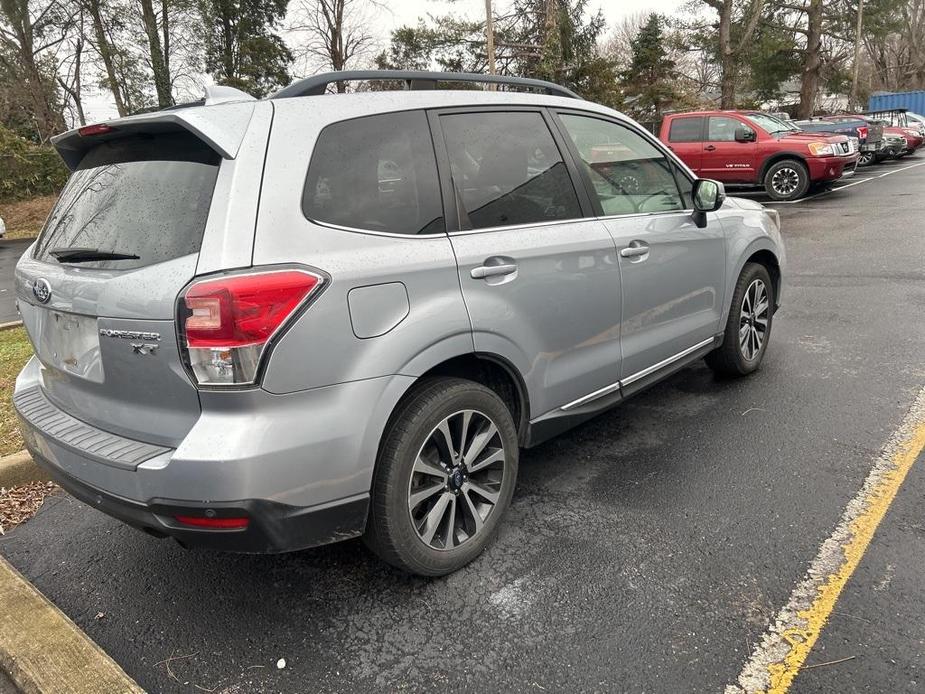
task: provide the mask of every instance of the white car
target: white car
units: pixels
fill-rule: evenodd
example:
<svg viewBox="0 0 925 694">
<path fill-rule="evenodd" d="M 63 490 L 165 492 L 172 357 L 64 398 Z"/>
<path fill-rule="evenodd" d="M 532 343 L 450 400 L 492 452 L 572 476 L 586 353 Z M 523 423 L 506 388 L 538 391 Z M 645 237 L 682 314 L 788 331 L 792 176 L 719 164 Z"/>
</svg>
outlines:
<svg viewBox="0 0 925 694">
<path fill-rule="evenodd" d="M 5 224 L 1 216 L 0 218 L 0 238 L 3 238 L 6 232 L 6 229 Z"/>
</svg>

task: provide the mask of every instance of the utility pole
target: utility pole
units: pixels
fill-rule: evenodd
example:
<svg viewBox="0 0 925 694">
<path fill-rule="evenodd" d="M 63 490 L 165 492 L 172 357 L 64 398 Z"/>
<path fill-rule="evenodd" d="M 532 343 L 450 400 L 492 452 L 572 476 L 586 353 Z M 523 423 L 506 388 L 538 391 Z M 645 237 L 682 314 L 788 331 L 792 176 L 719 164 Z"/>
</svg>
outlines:
<svg viewBox="0 0 925 694">
<path fill-rule="evenodd" d="M 858 95 L 859 69 L 861 42 L 861 38 L 863 22 L 863 6 L 864 0 L 858 0 L 858 9 L 856 25 L 856 29 L 852 85 L 849 100 L 849 107 L 853 109 L 858 105 Z"/>
<path fill-rule="evenodd" d="M 492 0 L 485 0 L 486 16 L 486 23 L 485 27 L 486 39 L 486 49 L 487 53 L 489 74 L 493 75 L 497 74 L 496 69 L 493 19 L 492 4 Z"/>
</svg>

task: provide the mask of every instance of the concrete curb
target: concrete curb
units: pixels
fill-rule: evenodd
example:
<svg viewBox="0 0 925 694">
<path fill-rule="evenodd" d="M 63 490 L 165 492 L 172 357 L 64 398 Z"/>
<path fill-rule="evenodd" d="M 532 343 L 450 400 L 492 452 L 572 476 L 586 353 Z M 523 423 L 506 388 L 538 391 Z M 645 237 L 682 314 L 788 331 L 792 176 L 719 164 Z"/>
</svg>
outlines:
<svg viewBox="0 0 925 694">
<path fill-rule="evenodd" d="M 35 463 L 28 452 L 24 451 L 0 458 L 0 487 L 8 488 L 38 481 L 50 481 L 50 477 L 40 468 Z"/>
<path fill-rule="evenodd" d="M 12 329 L 22 326 L 23 324 L 22 320 L 17 320 L 1 323 L 0 324 L 0 331 Z"/>
<path fill-rule="evenodd" d="M 64 692 L 79 694 L 144 693 L 142 689 L 94 642 L 4 559 L 0 556 L 0 667 L 22 694 L 40 694 Z"/>
</svg>

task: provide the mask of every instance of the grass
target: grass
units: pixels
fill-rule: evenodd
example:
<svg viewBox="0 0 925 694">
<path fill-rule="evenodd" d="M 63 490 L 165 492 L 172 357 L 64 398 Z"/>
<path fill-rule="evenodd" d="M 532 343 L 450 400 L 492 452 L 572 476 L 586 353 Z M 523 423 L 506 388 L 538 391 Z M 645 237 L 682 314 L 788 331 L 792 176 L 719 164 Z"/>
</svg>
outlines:
<svg viewBox="0 0 925 694">
<path fill-rule="evenodd" d="M 0 331 L 0 456 L 8 455 L 22 450 L 23 444 L 12 402 L 12 395 L 16 377 L 32 353 L 32 348 L 27 338 L 24 327 Z"/>
<path fill-rule="evenodd" d="M 49 195 L 16 202 L 0 203 L 0 217 L 5 221 L 7 232 L 5 238 L 11 239 L 36 237 L 40 231 L 57 198 L 57 195 Z"/>
</svg>

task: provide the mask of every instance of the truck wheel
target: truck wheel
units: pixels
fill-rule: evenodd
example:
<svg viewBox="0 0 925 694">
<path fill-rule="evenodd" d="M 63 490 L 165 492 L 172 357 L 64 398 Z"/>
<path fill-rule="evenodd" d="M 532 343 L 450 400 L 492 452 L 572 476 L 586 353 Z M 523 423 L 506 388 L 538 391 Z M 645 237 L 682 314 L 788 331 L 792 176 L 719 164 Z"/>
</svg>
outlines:
<svg viewBox="0 0 925 694">
<path fill-rule="evenodd" d="M 490 542 L 510 502 L 516 480 L 519 456 L 517 433 L 509 409 L 497 394 L 481 384 L 457 378 L 441 378 L 421 382 L 399 406 L 384 435 L 376 465 L 365 542 L 380 558 L 406 572 L 426 576 L 441 576 L 455 571 L 476 558 Z"/>
<path fill-rule="evenodd" d="M 737 377 L 747 375 L 758 369 L 766 350 L 772 327 L 774 299 L 774 289 L 768 270 L 763 264 L 749 262 L 745 265 L 737 281 L 721 345 L 705 357 L 708 366 L 718 374 Z"/>
<path fill-rule="evenodd" d="M 872 164 L 875 160 L 875 152 L 871 151 L 860 152 L 860 154 L 858 162 L 858 166 L 867 166 Z"/>
<path fill-rule="evenodd" d="M 774 200 L 784 201 L 795 200 L 806 194 L 810 184 L 809 175 L 805 165 L 796 160 L 784 160 L 774 163 L 767 171 L 764 178 L 764 183 L 767 194 Z"/>
</svg>

